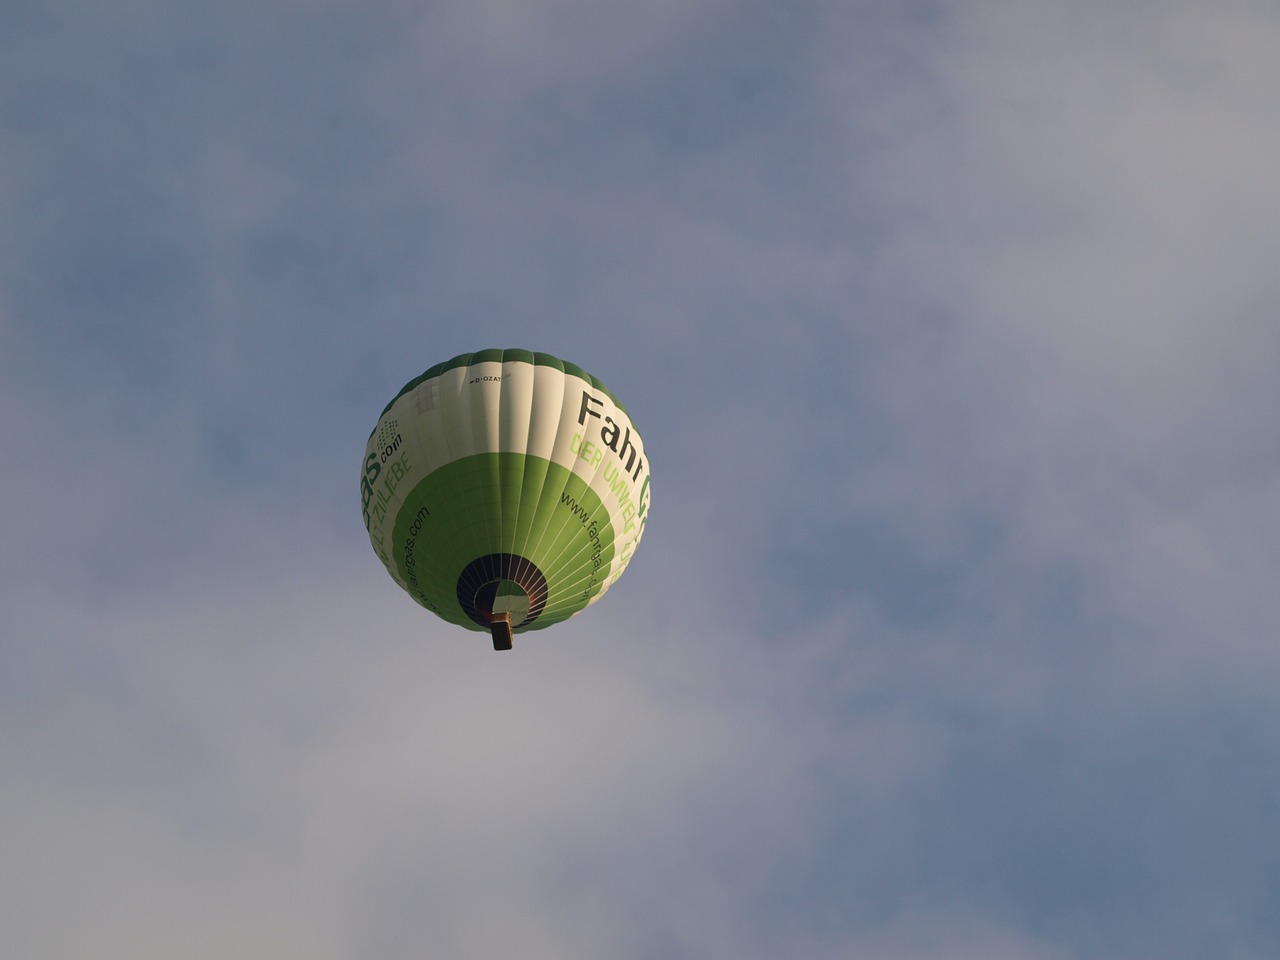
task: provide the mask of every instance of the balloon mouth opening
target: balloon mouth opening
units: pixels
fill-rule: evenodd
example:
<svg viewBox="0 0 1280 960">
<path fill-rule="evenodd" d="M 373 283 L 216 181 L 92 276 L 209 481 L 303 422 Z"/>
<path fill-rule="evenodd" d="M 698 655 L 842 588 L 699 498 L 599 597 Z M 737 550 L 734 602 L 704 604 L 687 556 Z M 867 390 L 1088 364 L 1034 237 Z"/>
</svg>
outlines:
<svg viewBox="0 0 1280 960">
<path fill-rule="evenodd" d="M 477 612 L 485 623 L 491 623 L 503 614 L 508 614 L 513 628 L 521 625 L 528 619 L 531 605 L 528 594 L 521 584 L 505 579 L 499 579 L 488 582 L 481 587 L 476 596 Z"/>
<path fill-rule="evenodd" d="M 547 580 L 535 564 L 515 554 L 491 554 L 472 561 L 460 574 L 457 585 L 457 601 L 470 619 L 485 630 L 497 619 L 508 618 L 513 629 L 532 623 L 542 613 L 548 594 Z"/>
</svg>

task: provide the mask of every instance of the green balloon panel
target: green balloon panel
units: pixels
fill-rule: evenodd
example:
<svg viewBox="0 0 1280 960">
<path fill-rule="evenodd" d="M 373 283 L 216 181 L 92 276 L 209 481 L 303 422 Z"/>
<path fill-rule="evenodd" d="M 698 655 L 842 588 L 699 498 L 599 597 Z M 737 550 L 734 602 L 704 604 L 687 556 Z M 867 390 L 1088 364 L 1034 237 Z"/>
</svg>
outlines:
<svg viewBox="0 0 1280 960">
<path fill-rule="evenodd" d="M 560 622 L 587 606 L 607 581 L 614 556 L 614 535 L 607 511 L 597 495 L 579 478 L 563 467 L 544 460 L 527 470 L 534 458 L 517 454 L 486 454 L 466 458 L 438 469 L 415 486 L 398 513 L 393 535 L 393 576 L 414 599 L 449 622 L 478 630 L 487 628 L 464 610 L 458 596 L 459 578 L 466 567 L 482 557 L 505 554 L 524 558 L 538 570 L 547 583 L 546 604 L 535 619 L 514 625 L 516 629 L 536 629 Z"/>
</svg>

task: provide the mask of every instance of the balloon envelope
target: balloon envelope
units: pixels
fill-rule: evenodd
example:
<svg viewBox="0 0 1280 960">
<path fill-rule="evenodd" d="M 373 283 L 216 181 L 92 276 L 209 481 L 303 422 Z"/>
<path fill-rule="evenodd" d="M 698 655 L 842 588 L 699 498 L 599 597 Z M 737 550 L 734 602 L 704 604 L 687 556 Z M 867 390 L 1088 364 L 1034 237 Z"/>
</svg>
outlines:
<svg viewBox="0 0 1280 960">
<path fill-rule="evenodd" d="M 498 646 L 497 620 L 516 631 L 538 629 L 560 622 L 596 601 L 623 572 L 643 534 L 650 502 L 649 466 L 641 438 L 625 410 L 597 378 L 548 354 L 517 350 L 485 350 L 440 363 L 408 383 L 384 410 L 366 446 L 361 479 L 362 514 L 372 545 L 393 578 L 415 601 L 448 621 L 474 630 L 492 630 Z"/>
</svg>

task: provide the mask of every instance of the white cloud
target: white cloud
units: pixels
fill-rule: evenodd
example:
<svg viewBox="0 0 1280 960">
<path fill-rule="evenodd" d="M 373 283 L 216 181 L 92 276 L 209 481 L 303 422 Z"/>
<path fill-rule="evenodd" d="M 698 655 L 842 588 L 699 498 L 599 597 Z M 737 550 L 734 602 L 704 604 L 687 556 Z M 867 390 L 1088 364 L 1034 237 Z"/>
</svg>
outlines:
<svg viewBox="0 0 1280 960">
<path fill-rule="evenodd" d="M 1274 792 L 1276 602 L 1274 237 L 1277 209 L 1274 16 L 1247 4 L 1058 8 L 966 2 L 913 18 L 818 3 L 784 27 L 748 5 L 604 7 L 562 3 L 472 6 L 430 16 L 379 6 L 357 20 L 280 5 L 238 22 L 137 20 L 103 45 L 63 22 L 15 69 L 42 91 L 88 95 L 40 113 L 5 113 L 19 144 L 1 235 L 4 368 L 5 509 L 3 635 L 3 925 L 27 954 L 352 956 L 622 955 L 951 957 L 1188 955 L 1208 942 L 1242 956 L 1277 935 L 1242 883 L 1275 870 L 1263 799 Z M 355 520 L 353 463 L 375 412 L 403 380 L 456 351 L 503 341 L 552 349 L 600 374 L 634 411 L 655 459 L 655 521 L 628 576 L 598 608 L 503 657 L 426 617 L 384 578 Z M 1194 937 L 1171 943 L 1158 905 L 1176 902 Z"/>
</svg>

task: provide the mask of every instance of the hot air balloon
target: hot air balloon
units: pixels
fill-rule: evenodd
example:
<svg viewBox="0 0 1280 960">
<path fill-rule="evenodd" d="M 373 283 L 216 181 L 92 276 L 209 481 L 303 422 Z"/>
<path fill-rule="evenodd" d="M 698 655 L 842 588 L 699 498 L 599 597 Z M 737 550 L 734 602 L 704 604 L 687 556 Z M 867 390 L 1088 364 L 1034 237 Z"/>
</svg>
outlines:
<svg viewBox="0 0 1280 960">
<path fill-rule="evenodd" d="M 643 534 L 651 501 L 649 467 L 642 440 L 625 409 L 597 378 L 548 354 L 517 350 L 483 350 L 437 364 L 406 384 L 384 410 L 366 445 L 360 485 L 363 519 L 374 549 L 394 580 L 418 603 L 450 623 L 491 633 L 495 650 L 511 649 L 513 633 L 544 628 L 562 621 L 598 600 L 625 570 Z"/>
</svg>

